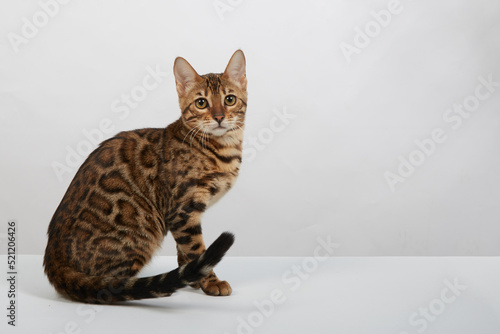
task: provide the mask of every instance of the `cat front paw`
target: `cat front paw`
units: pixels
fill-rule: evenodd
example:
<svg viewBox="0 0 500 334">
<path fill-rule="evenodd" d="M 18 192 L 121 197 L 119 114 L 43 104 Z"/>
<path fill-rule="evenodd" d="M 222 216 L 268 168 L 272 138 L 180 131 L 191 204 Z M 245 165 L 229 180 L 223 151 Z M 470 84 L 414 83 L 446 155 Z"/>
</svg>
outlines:
<svg viewBox="0 0 500 334">
<path fill-rule="evenodd" d="M 206 282 L 201 282 L 201 287 L 205 294 L 213 296 L 228 296 L 232 293 L 232 289 L 229 283 L 226 281 L 215 280 L 215 281 L 211 280 L 207 280 Z"/>
</svg>

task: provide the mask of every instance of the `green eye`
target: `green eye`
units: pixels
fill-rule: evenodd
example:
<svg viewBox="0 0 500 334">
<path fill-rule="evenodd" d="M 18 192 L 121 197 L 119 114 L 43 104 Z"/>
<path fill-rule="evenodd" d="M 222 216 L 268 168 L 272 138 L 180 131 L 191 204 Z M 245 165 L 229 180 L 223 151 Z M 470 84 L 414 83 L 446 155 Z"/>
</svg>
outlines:
<svg viewBox="0 0 500 334">
<path fill-rule="evenodd" d="M 234 95 L 229 95 L 225 97 L 225 104 L 229 106 L 231 106 L 235 104 L 237 99 L 236 98 Z"/>
<path fill-rule="evenodd" d="M 207 107 L 208 105 L 208 104 L 207 100 L 203 98 L 198 98 L 200 99 L 195 100 L 195 106 L 200 109 L 203 109 Z"/>
</svg>

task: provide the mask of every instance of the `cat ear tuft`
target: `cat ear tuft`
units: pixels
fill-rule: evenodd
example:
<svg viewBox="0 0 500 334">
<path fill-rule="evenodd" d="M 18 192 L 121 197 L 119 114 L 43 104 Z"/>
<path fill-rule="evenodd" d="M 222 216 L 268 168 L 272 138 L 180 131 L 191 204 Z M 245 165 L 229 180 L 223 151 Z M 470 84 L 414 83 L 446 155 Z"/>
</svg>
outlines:
<svg viewBox="0 0 500 334">
<path fill-rule="evenodd" d="M 246 75 L 246 62 L 244 54 L 242 50 L 237 50 L 232 56 L 224 72 L 223 77 L 227 78 L 235 83 L 243 89 L 246 89 L 247 82 Z"/>
<path fill-rule="evenodd" d="M 184 96 L 186 93 L 194 84 L 202 79 L 189 63 L 185 59 L 181 57 L 176 57 L 174 64 L 174 75 L 176 83 L 177 93 L 178 91 L 179 96 Z"/>
</svg>

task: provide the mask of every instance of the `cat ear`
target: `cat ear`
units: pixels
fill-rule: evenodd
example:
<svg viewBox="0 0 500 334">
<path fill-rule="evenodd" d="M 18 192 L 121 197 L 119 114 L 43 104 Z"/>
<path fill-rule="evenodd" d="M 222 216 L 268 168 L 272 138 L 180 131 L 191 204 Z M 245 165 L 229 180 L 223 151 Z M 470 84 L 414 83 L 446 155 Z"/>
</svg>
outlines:
<svg viewBox="0 0 500 334">
<path fill-rule="evenodd" d="M 174 64 L 174 73 L 176 84 L 176 88 L 179 96 L 184 96 L 189 89 L 197 82 L 201 81 L 202 79 L 189 63 L 185 59 L 181 57 L 176 57 Z"/>
<path fill-rule="evenodd" d="M 237 50 L 233 55 L 230 60 L 222 76 L 232 81 L 238 85 L 243 89 L 246 89 L 247 82 L 246 75 L 246 62 L 244 54 L 241 50 Z"/>
</svg>

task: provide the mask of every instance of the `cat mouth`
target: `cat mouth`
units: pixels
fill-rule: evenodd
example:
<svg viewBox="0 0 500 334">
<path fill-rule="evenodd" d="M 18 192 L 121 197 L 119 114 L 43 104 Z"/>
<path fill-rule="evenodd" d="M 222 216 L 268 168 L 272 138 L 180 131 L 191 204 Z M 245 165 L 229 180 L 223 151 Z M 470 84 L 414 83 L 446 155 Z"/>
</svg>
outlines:
<svg viewBox="0 0 500 334">
<path fill-rule="evenodd" d="M 220 125 L 216 125 L 218 126 L 214 126 L 210 131 L 213 135 L 220 136 L 226 133 L 227 131 L 227 127 Z"/>
</svg>

